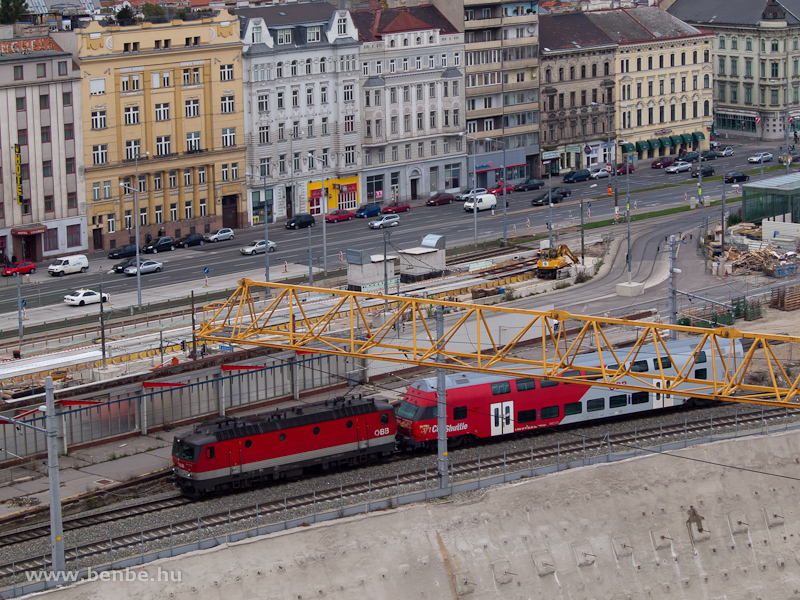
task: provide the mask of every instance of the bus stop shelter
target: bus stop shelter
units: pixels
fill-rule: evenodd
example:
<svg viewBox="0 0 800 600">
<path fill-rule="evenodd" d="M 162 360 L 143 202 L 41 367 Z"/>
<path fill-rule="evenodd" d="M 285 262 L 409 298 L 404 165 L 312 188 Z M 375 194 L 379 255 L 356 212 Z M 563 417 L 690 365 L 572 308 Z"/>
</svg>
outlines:
<svg viewBox="0 0 800 600">
<path fill-rule="evenodd" d="M 771 219 L 791 213 L 791 222 L 800 223 L 800 171 L 759 181 L 746 183 L 742 187 L 742 220 L 751 223 L 758 223 L 765 219 Z"/>
</svg>

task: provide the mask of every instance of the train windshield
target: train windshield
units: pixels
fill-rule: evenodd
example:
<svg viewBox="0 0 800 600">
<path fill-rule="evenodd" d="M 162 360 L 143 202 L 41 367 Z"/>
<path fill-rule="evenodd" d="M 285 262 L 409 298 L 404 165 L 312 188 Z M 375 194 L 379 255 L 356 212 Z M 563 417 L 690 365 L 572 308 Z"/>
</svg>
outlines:
<svg viewBox="0 0 800 600">
<path fill-rule="evenodd" d="M 413 421 L 419 421 L 437 418 L 438 413 L 436 405 L 428 406 L 426 407 L 418 406 L 407 401 L 403 401 L 397 411 L 397 417 Z"/>
<path fill-rule="evenodd" d="M 180 461 L 197 462 L 198 452 L 199 449 L 190 445 L 176 440 L 173 444 L 172 454 Z"/>
</svg>

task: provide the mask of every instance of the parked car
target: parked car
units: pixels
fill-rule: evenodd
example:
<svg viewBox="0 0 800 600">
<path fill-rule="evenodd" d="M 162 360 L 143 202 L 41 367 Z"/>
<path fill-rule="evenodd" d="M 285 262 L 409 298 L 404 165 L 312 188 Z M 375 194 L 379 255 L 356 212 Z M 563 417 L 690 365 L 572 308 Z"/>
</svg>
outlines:
<svg viewBox="0 0 800 600">
<path fill-rule="evenodd" d="M 772 154 L 768 152 L 759 152 L 761 153 L 756 153 L 749 157 L 748 157 L 747 161 L 750 163 L 771 162 L 773 158 Z"/>
<path fill-rule="evenodd" d="M 358 208 L 355 212 L 355 216 L 359 218 L 363 218 L 375 216 L 379 215 L 381 211 L 381 206 L 377 203 L 368 203 L 360 206 Z"/>
<path fill-rule="evenodd" d="M 709 145 L 710 149 L 714 150 L 720 147 L 721 147 L 721 143 L 719 141 L 715 140 L 710 140 Z"/>
<path fill-rule="evenodd" d="M 186 234 L 176 240 L 175 245 L 180 248 L 187 248 L 191 246 L 201 246 L 205 244 L 205 239 L 203 235 L 199 233 L 189 233 L 191 234 Z"/>
<path fill-rule="evenodd" d="M 115 273 L 123 273 L 126 268 L 136 264 L 136 258 L 135 257 L 131 258 L 128 258 L 121 261 L 113 266 L 112 269 Z"/>
<path fill-rule="evenodd" d="M 163 263 L 153 260 L 146 260 L 141 262 L 138 268 L 141 274 L 161 272 L 163 268 Z M 124 273 L 129 276 L 134 276 L 137 272 L 137 265 L 134 264 L 124 269 Z"/>
<path fill-rule="evenodd" d="M 276 251 L 277 244 L 273 241 L 256 240 L 241 248 L 240 249 L 240 253 L 244 255 L 253 255 L 263 253 L 268 249 L 270 253 Z"/>
<path fill-rule="evenodd" d="M 631 174 L 635 172 L 635 166 L 631 163 L 622 163 L 617 168 L 617 174 L 619 175 L 626 174 L 626 172 Z"/>
<path fill-rule="evenodd" d="M 285 226 L 288 229 L 297 229 L 315 226 L 315 219 L 313 215 L 307 214 L 300 214 L 302 215 L 297 215 L 291 218 L 286 221 Z"/>
<path fill-rule="evenodd" d="M 353 212 L 348 210 L 338 209 L 340 210 L 335 210 L 325 215 L 325 221 L 328 223 L 333 223 L 352 220 L 356 216 Z"/>
<path fill-rule="evenodd" d="M 691 163 L 699 160 L 699 153 L 692 151 L 688 151 L 682 153 L 678 155 L 678 161 L 687 162 Z"/>
<path fill-rule="evenodd" d="M 546 206 L 551 203 L 556 204 L 563 200 L 564 196 L 554 190 L 551 197 L 550 192 L 541 193 L 534 197 L 531 201 L 531 206 Z M 549 199 L 552 197 L 552 200 Z"/>
<path fill-rule="evenodd" d="M 497 184 L 492 188 L 488 189 L 487 193 L 493 194 L 496 196 L 502 196 L 505 188 L 505 194 L 507 195 L 512 193 L 514 188 L 513 184 L 507 184 L 501 185 Z"/>
<path fill-rule="evenodd" d="M 15 274 L 31 274 L 36 272 L 36 266 L 33 262 L 27 261 L 19 261 L 10 266 L 2 269 L 2 277 L 11 276 Z"/>
<path fill-rule="evenodd" d="M 710 166 L 704 165 L 696 169 L 691 173 L 691 177 L 695 178 L 699 178 L 699 175 L 701 172 L 703 177 L 706 177 L 714 175 L 714 168 Z"/>
<path fill-rule="evenodd" d="M 48 273 L 52 276 L 57 276 L 61 277 L 66 274 L 77 273 L 84 273 L 88 272 L 88 258 L 84 255 L 74 255 L 55 259 L 48 267 Z"/>
<path fill-rule="evenodd" d="M 795 152 L 790 151 L 788 155 L 788 160 L 790 165 L 797 161 L 797 156 Z M 787 153 L 785 152 L 779 156 L 779 164 L 786 164 L 787 158 Z"/>
<path fill-rule="evenodd" d="M 688 162 L 677 161 L 668 167 L 664 169 L 665 173 L 672 174 L 672 173 L 689 172 L 692 170 L 692 164 Z"/>
<path fill-rule="evenodd" d="M 651 168 L 665 168 L 673 164 L 676 160 L 676 158 L 671 156 L 665 156 L 667 157 L 662 157 L 656 160 L 651 164 Z"/>
<path fill-rule="evenodd" d="M 170 251 L 174 251 L 175 247 L 175 241 L 172 237 L 164 236 L 165 237 L 160 237 L 153 240 L 142 248 L 145 253 L 151 253 L 155 254 L 159 252 Z"/>
<path fill-rule="evenodd" d="M 543 187 L 545 182 L 541 180 L 534 178 L 529 178 L 521 183 L 514 186 L 514 191 L 526 191 L 539 189 Z"/>
<path fill-rule="evenodd" d="M 222 228 L 216 230 L 205 236 L 205 240 L 211 242 L 216 242 L 234 239 L 234 231 L 229 228 Z"/>
<path fill-rule="evenodd" d="M 482 195 L 487 193 L 487 188 L 473 188 L 473 189 L 461 192 L 455 195 L 455 199 L 458 201 L 465 201 L 474 196 Z"/>
<path fill-rule="evenodd" d="M 749 181 L 749 176 L 744 174 L 740 172 L 730 172 L 724 175 L 724 183 L 732 183 L 745 182 Z"/>
<path fill-rule="evenodd" d="M 375 219 L 369 222 L 369 227 L 372 229 L 382 229 L 386 227 L 390 227 L 399 226 L 400 222 L 399 216 L 395 214 L 385 214 L 387 215 L 382 215 Z"/>
<path fill-rule="evenodd" d="M 592 172 L 590 177 L 595 180 L 603 178 L 607 178 L 611 176 L 610 172 L 606 170 L 597 170 L 599 171 Z"/>
<path fill-rule="evenodd" d="M 396 202 L 391 203 L 382 209 L 383 214 L 393 214 L 401 212 L 406 212 L 411 210 L 411 205 L 407 202 Z"/>
<path fill-rule="evenodd" d="M 567 197 L 571 196 L 572 190 L 566 187 L 556 187 L 552 189 L 552 191 L 555 195 L 555 193 L 561 194 L 563 197 Z"/>
<path fill-rule="evenodd" d="M 117 259 L 131 257 L 136 255 L 136 244 L 130 244 L 115 249 L 111 251 L 108 255 L 108 259 Z"/>
<path fill-rule="evenodd" d="M 107 293 L 103 293 L 101 298 L 100 293 L 89 289 L 80 289 L 65 296 L 64 297 L 64 303 L 73 305 L 82 306 L 93 303 L 105 302 L 109 302 L 109 296 Z"/>
<path fill-rule="evenodd" d="M 438 192 L 426 201 L 426 205 L 432 206 L 436 206 L 444 204 L 448 204 L 452 203 L 455 199 L 453 195 L 449 193 L 443 192 Z"/>
<path fill-rule="evenodd" d="M 721 156 L 725 157 L 734 156 L 734 150 L 731 146 L 727 146 L 720 152 L 717 153 L 722 155 Z"/>
<path fill-rule="evenodd" d="M 713 160 L 717 158 L 719 154 L 715 151 L 713 150 L 709 150 L 704 152 L 701 155 L 701 160 L 704 161 Z"/>
<path fill-rule="evenodd" d="M 581 169 L 568 173 L 563 176 L 563 183 L 574 183 L 587 180 L 593 177 L 593 174 L 587 169 Z"/>
</svg>

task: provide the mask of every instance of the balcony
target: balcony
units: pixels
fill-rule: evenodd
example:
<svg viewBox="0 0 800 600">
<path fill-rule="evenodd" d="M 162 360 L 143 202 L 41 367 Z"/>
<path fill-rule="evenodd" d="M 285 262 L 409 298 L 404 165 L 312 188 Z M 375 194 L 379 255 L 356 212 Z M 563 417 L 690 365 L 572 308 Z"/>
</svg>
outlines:
<svg viewBox="0 0 800 600">
<path fill-rule="evenodd" d="M 472 97 L 489 95 L 501 93 L 503 87 L 500 83 L 496 84 L 483 86 L 470 87 L 466 88 L 466 97 Z M 512 89 L 509 84 L 505 84 L 505 89 L 509 91 Z M 528 82 L 532 84 L 534 82 Z"/>
<path fill-rule="evenodd" d="M 497 107 L 477 109 L 475 110 L 467 110 L 467 118 L 471 120 L 476 119 L 498 117 L 503 114 L 503 106 L 497 106 Z"/>
<path fill-rule="evenodd" d="M 477 18 L 475 19 L 465 21 L 465 31 L 476 30 L 499 27 L 501 26 L 501 18 Z"/>
</svg>

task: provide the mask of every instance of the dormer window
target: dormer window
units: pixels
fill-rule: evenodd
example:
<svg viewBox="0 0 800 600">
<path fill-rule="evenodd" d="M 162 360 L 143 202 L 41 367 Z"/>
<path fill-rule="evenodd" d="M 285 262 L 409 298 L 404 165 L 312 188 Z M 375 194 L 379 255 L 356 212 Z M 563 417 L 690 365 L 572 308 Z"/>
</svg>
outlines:
<svg viewBox="0 0 800 600">
<path fill-rule="evenodd" d="M 308 44 L 309 43 L 319 42 L 321 39 L 321 27 L 319 26 L 308 27 L 306 35 Z"/>
<path fill-rule="evenodd" d="M 409 40 L 407 37 L 403 39 L 403 46 L 405 47 L 409 46 Z"/>
<path fill-rule="evenodd" d="M 261 43 L 262 39 L 262 30 L 261 26 L 254 26 L 252 30 L 252 43 Z"/>
<path fill-rule="evenodd" d="M 279 29 L 277 32 L 277 45 L 288 45 L 292 43 L 292 33 L 291 29 Z"/>
<path fill-rule="evenodd" d="M 395 48 L 396 46 L 396 40 L 392 39 L 390 42 L 390 48 Z"/>
<path fill-rule="evenodd" d="M 434 36 L 430 36 L 429 38 L 429 42 L 430 44 L 434 44 Z"/>
<path fill-rule="evenodd" d="M 337 33 L 339 36 L 343 36 L 347 34 L 347 20 L 345 16 L 339 16 L 337 19 Z"/>
</svg>

